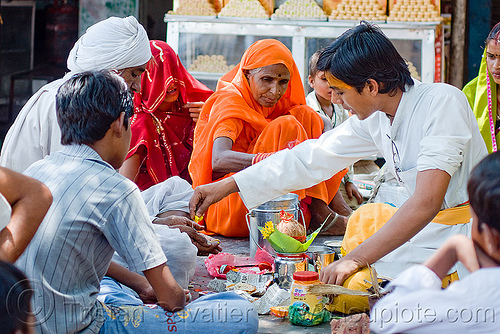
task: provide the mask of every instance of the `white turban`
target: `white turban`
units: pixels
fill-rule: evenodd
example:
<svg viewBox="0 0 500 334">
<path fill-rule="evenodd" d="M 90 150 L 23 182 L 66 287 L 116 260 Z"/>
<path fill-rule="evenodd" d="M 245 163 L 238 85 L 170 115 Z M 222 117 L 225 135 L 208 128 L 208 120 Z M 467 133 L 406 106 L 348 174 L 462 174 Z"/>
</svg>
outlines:
<svg viewBox="0 0 500 334">
<path fill-rule="evenodd" d="M 131 16 L 125 18 L 111 17 L 105 20 L 99 22 L 88 28 L 85 34 L 80 37 L 70 52 L 67 62 L 68 69 L 73 72 L 79 72 L 91 70 L 117 70 L 132 67 L 140 66 L 148 62 L 152 56 L 150 48 L 148 36 L 145 30 L 135 17 Z"/>
</svg>

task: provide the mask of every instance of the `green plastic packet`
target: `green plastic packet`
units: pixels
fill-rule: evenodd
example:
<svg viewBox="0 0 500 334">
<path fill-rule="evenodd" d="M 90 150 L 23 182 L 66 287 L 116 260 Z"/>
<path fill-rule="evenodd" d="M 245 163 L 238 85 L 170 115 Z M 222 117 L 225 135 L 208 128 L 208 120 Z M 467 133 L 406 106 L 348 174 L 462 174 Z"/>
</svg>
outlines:
<svg viewBox="0 0 500 334">
<path fill-rule="evenodd" d="M 330 321 L 331 317 L 330 312 L 325 309 L 322 309 L 317 312 L 313 312 L 316 310 L 309 310 L 307 304 L 300 302 L 296 302 L 289 306 L 288 312 L 288 316 L 291 323 L 296 325 L 305 326 L 314 326 L 320 324 L 324 322 Z"/>
</svg>

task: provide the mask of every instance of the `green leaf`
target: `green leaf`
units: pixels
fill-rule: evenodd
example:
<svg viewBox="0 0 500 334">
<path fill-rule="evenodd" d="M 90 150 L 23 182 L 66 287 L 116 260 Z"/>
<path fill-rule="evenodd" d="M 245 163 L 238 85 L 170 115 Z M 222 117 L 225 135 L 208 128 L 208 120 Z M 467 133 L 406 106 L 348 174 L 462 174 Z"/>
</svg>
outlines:
<svg viewBox="0 0 500 334">
<path fill-rule="evenodd" d="M 270 234 L 270 235 L 267 239 L 273 248 L 275 252 L 280 253 L 301 253 L 306 251 L 319 233 L 325 222 L 319 227 L 319 228 L 312 233 L 306 237 L 306 241 L 303 243 L 281 232 L 276 229 L 273 222 L 274 232 Z M 260 231 L 264 228 L 259 226 Z"/>
</svg>

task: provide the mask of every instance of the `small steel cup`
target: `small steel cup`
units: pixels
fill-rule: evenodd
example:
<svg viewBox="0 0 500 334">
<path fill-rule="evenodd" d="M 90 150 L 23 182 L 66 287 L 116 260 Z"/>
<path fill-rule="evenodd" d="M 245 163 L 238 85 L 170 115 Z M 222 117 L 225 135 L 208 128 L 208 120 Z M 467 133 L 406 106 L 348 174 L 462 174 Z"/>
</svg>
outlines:
<svg viewBox="0 0 500 334">
<path fill-rule="evenodd" d="M 323 268 L 330 264 L 334 262 L 335 258 L 335 252 L 332 247 L 322 246 L 310 246 L 306 252 L 306 255 L 308 258 L 309 267 L 313 267 L 315 271 L 319 273 Z"/>
</svg>

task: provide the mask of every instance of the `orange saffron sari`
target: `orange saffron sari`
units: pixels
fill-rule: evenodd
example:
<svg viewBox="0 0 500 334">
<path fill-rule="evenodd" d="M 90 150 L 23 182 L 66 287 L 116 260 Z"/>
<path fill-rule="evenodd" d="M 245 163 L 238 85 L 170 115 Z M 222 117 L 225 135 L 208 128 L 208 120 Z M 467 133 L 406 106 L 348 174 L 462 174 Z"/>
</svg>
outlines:
<svg viewBox="0 0 500 334">
<path fill-rule="evenodd" d="M 214 140 L 220 137 L 229 137 L 233 142 L 232 150 L 250 154 L 275 152 L 282 149 L 290 148 L 307 139 L 320 137 L 323 130 L 323 121 L 315 111 L 306 105 L 305 95 L 298 69 L 288 48 L 278 40 L 268 39 L 255 42 L 247 49 L 238 65 L 220 79 L 215 93 L 208 99 L 203 107 L 195 129 L 193 153 L 189 166 L 189 170 L 194 187 L 212 182 L 212 153 Z M 243 71 L 269 66 L 275 64 L 284 64 L 290 72 L 290 80 L 286 91 L 276 105 L 270 108 L 263 107 L 255 100 Z M 248 211 L 237 193 L 228 196 L 208 209 L 204 218 L 207 231 L 231 237 L 243 237 L 249 234 L 244 217 Z M 330 203 L 337 191 L 345 170 L 328 180 L 308 189 L 295 192 L 302 198 L 309 196 L 323 200 L 326 204 Z M 223 177 L 232 176 L 232 172 Z"/>
</svg>

